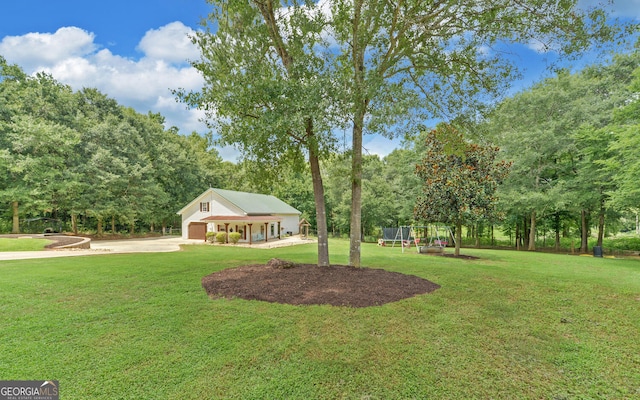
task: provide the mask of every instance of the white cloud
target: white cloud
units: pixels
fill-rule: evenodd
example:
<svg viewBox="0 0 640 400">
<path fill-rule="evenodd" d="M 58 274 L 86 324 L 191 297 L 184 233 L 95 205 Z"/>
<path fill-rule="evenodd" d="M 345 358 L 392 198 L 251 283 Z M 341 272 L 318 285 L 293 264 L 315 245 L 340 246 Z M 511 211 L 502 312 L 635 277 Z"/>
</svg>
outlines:
<svg viewBox="0 0 640 400">
<path fill-rule="evenodd" d="M 551 51 L 555 51 L 559 49 L 558 45 L 554 43 L 546 43 L 538 39 L 532 39 L 527 43 L 527 47 L 536 52 L 542 54 L 547 53 Z"/>
<path fill-rule="evenodd" d="M 165 116 L 167 126 L 177 126 L 182 133 L 203 132 L 207 130 L 205 125 L 197 120 L 205 115 L 197 110 L 187 110 L 185 105 L 176 102 L 170 89 L 200 90 L 204 82 L 199 73 L 187 63 L 187 59 L 196 59 L 199 55 L 199 51 L 186 35 L 195 33 L 180 22 L 174 22 L 157 29 L 148 31 L 137 46 L 144 56 L 137 60 L 117 55 L 95 43 L 95 35 L 76 27 L 61 28 L 54 33 L 31 33 L 21 36 L 4 37 L 0 42 L 0 53 L 11 63 L 21 66 L 26 73 L 31 74 L 42 71 L 50 74 L 59 82 L 70 85 L 75 91 L 87 87 L 96 88 L 126 106 L 132 107 L 141 113 L 158 112 Z"/>
<path fill-rule="evenodd" d="M 156 30 L 148 30 L 138 45 L 138 49 L 145 53 L 146 57 L 179 63 L 189 60 L 194 60 L 199 57 L 199 51 L 193 44 L 190 39 L 195 33 L 192 29 L 179 22 L 173 22 Z"/>
<path fill-rule="evenodd" d="M 59 29 L 54 33 L 29 33 L 22 36 L 5 36 L 0 43 L 0 52 L 6 59 L 18 64 L 27 71 L 49 66 L 72 58 L 85 56 L 94 52 L 97 47 L 94 41 L 95 35 L 76 27 L 64 27 Z"/>
<path fill-rule="evenodd" d="M 366 154 L 378 155 L 381 159 L 386 156 L 395 149 L 400 147 L 401 144 L 399 139 L 392 140 L 378 135 L 374 135 L 370 136 L 366 136 L 364 139 L 365 142 L 363 146 Z"/>
<path fill-rule="evenodd" d="M 605 4 L 603 8 L 608 11 L 610 11 L 612 16 L 622 18 L 626 18 L 640 20 L 640 0 L 613 0 L 612 4 Z M 578 0 L 578 6 L 583 9 L 589 9 L 593 7 L 602 7 L 603 0 Z"/>
</svg>

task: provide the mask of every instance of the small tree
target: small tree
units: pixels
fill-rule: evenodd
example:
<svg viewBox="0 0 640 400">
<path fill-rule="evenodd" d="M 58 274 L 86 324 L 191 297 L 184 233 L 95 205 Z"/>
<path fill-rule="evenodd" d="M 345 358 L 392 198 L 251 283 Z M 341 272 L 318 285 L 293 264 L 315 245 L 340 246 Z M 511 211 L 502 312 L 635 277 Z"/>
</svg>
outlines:
<svg viewBox="0 0 640 400">
<path fill-rule="evenodd" d="M 440 124 L 436 129 L 427 133 L 425 141 L 425 153 L 421 163 L 416 166 L 416 173 L 424 183 L 422 196 L 418 197 L 414 212 L 415 218 L 431 222 L 439 222 L 454 225 L 456 234 L 455 255 L 460 256 L 461 228 L 463 223 L 473 223 L 484 218 L 492 218 L 497 216 L 495 195 L 498 185 L 508 174 L 510 163 L 503 161 L 496 161 L 499 151 L 499 147 L 482 145 L 466 142 L 459 131 L 447 124 Z"/>
</svg>

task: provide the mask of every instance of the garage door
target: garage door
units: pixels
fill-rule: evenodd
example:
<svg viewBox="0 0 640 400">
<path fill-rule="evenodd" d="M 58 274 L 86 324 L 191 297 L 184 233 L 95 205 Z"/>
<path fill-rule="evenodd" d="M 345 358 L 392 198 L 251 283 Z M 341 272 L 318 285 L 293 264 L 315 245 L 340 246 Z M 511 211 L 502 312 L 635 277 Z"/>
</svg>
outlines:
<svg viewBox="0 0 640 400">
<path fill-rule="evenodd" d="M 207 223 L 190 223 L 188 231 L 188 238 L 190 239 L 194 239 L 205 240 L 206 238 Z"/>
</svg>

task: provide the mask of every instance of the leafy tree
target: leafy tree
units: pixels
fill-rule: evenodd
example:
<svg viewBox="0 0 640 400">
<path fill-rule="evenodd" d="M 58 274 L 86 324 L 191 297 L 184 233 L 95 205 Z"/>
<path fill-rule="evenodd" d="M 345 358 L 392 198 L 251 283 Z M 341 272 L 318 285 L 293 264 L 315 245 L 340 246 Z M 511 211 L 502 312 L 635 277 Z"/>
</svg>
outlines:
<svg viewBox="0 0 640 400">
<path fill-rule="evenodd" d="M 640 189 L 638 185 L 638 176 L 640 176 L 640 156 L 638 152 L 640 145 L 640 67 L 633 72 L 633 80 L 630 85 L 630 92 L 623 107 L 615 110 L 614 117 L 613 132 L 615 140 L 611 140 L 609 148 L 615 155 L 607 162 L 607 168 L 615 173 L 614 179 L 619 189 L 611 195 L 616 204 L 627 209 L 637 210 L 640 206 Z"/>
<path fill-rule="evenodd" d="M 574 74 L 564 71 L 502 102 L 490 118 L 489 129 L 499 134 L 493 138 L 502 146 L 507 158 L 514 160 L 513 171 L 501 189 L 505 200 L 505 209 L 515 215 L 528 216 L 529 238 L 529 250 L 535 249 L 537 220 L 551 218 L 554 222 L 546 226 L 554 226 L 557 248 L 565 219 L 569 224 L 579 214 L 578 225 L 581 232 L 581 250 L 586 253 L 591 216 L 595 213 L 598 217 L 598 243 L 602 243 L 605 215 L 615 215 L 608 205 L 609 194 L 615 191 L 613 171 L 604 167 L 613 154 L 609 145 L 616 137 L 610 133 L 613 110 L 620 105 L 629 94 L 625 87 L 628 83 L 631 72 L 639 63 L 636 55 L 619 55 L 608 65 L 593 66 Z"/>
<path fill-rule="evenodd" d="M 498 185 L 507 175 L 510 164 L 504 161 L 498 161 L 499 147 L 484 145 L 465 142 L 462 134 L 450 125 L 441 124 L 426 135 L 425 145 L 426 149 L 421 163 L 416 166 L 416 173 L 423 182 L 423 195 L 417 199 L 415 210 L 415 218 L 428 222 L 439 222 L 455 226 L 456 241 L 455 256 L 460 254 L 462 224 L 471 224 L 484 219 L 490 219 L 497 216 L 496 201 L 496 193 Z"/>
<path fill-rule="evenodd" d="M 323 173 L 326 177 L 327 185 L 326 191 L 329 220 L 331 231 L 334 237 L 341 236 L 349 230 L 350 211 L 349 190 L 349 159 L 347 154 L 334 154 L 323 163 Z"/>
<path fill-rule="evenodd" d="M 385 163 L 376 155 L 368 155 L 363 158 L 363 175 L 365 179 L 362 195 L 362 227 L 361 236 L 375 235 L 380 227 L 391 226 L 397 219 L 396 200 L 394 196 L 392 184 L 386 178 Z M 349 192 L 350 182 L 349 178 L 350 164 L 350 158 L 348 153 L 335 156 L 331 158 L 325 167 L 327 180 L 327 201 L 330 212 L 330 223 L 335 234 L 340 234 L 349 230 L 350 214 L 351 210 Z"/>
<path fill-rule="evenodd" d="M 104 224 L 110 219 L 112 232 L 117 223 L 126 224 L 133 231 L 138 223 L 149 224 L 151 230 L 175 219 L 175 212 L 211 184 L 219 185 L 223 182 L 220 165 L 222 161 L 212 146 L 210 137 L 180 136 L 176 128 L 164 129 L 164 118 L 158 114 L 141 114 L 126 108 L 94 89 L 84 89 L 76 93 L 44 73 L 29 78 L 17 67 L 9 65 L 0 57 L 0 167 L 6 173 L 0 174 L 0 200 L 10 206 L 15 233 L 20 231 L 19 222 L 20 216 L 51 216 L 62 219 L 70 217 L 73 231 L 78 232 L 78 217 L 95 219 L 97 233 L 102 235 Z"/>
<path fill-rule="evenodd" d="M 531 89 L 518 94 L 500 104 L 492 117 L 492 129 L 499 136 L 495 140 L 502 146 L 506 158 L 515 161 L 512 170 L 503 191 L 506 202 L 510 204 L 509 210 L 528 217 L 528 250 L 535 250 L 537 220 L 542 216 L 568 208 L 564 178 L 573 166 L 575 147 L 569 135 L 574 126 L 580 126 L 580 116 L 573 113 L 571 92 L 566 89 L 570 82 L 570 75 L 563 71 L 558 77 L 548 79 L 536 85 Z"/>
<path fill-rule="evenodd" d="M 398 226 L 409 225 L 413 222 L 415 201 L 420 194 L 422 189 L 422 184 L 419 177 L 414 173 L 416 164 L 420 161 L 424 152 L 424 137 L 420 136 L 405 143 L 402 148 L 396 149 L 384 158 L 384 166 L 383 170 L 384 178 L 391 186 L 393 206 L 395 211 L 390 226 Z"/>
<path fill-rule="evenodd" d="M 70 172 L 74 150 L 80 137 L 70 124 L 74 121 L 73 103 L 73 95 L 70 87 L 58 83 L 47 74 L 38 74 L 34 77 L 27 77 L 18 67 L 7 65 L 5 60 L 0 58 L 0 97 L 2 101 L 0 125 L 0 156 L 6 168 L 0 191 L 0 198 L 10 203 L 13 215 L 13 232 L 19 233 L 19 207 L 28 210 L 22 215 L 32 215 L 46 213 L 56 216 L 69 202 L 74 180 Z"/>
<path fill-rule="evenodd" d="M 313 186 L 311 180 L 311 176 L 308 170 L 302 171 L 295 171 L 283 169 L 279 178 L 278 184 L 273 189 L 273 195 L 302 212 L 301 218 L 306 219 L 312 226 L 316 225 L 316 212 L 314 200 Z"/>
<path fill-rule="evenodd" d="M 281 9 L 279 2 L 251 0 L 235 1 L 209 0 L 215 7 L 209 18 L 216 31 L 199 32 L 194 40 L 200 48 L 202 60 L 192 63 L 205 77 L 206 84 L 199 93 L 177 93 L 181 99 L 192 106 L 205 110 L 210 125 L 217 129 L 221 143 L 237 145 L 243 152 L 243 158 L 255 161 L 249 165 L 260 167 L 252 172 L 265 180 L 278 174 L 285 166 L 302 172 L 305 156 L 310 169 L 314 191 L 318 237 L 318 266 L 329 265 L 324 189 L 320 169 L 320 158 L 330 150 L 333 143 L 331 111 L 335 105 L 331 100 L 332 90 L 339 90 L 329 75 L 323 53 L 315 50 L 326 45 L 323 35 L 325 23 L 323 14 L 318 10 L 319 5 L 311 0 L 284 2 Z"/>
<path fill-rule="evenodd" d="M 604 12 L 598 8 L 585 13 L 576 8 L 576 1 L 539 0 L 534 3 L 509 0 L 482 2 L 472 0 L 435 2 L 421 0 L 391 1 L 337 0 L 332 3 L 333 27 L 339 48 L 340 77 L 348 77 L 347 87 L 350 106 L 346 111 L 352 123 L 352 199 L 350 265 L 360 266 L 360 216 L 362 181 L 362 136 L 364 132 L 383 132 L 391 125 L 402 125 L 411 110 L 418 109 L 431 117 L 447 117 L 459 113 L 483 95 L 499 94 L 509 80 L 516 72 L 513 64 L 498 51 L 488 53 L 480 52 L 480 48 L 499 49 L 503 43 L 538 43 L 547 50 L 554 50 L 561 54 L 572 54 L 589 47 L 593 39 L 608 40 L 614 36 L 615 28 L 607 24 Z"/>
<path fill-rule="evenodd" d="M 384 168 L 384 162 L 376 155 L 364 156 L 363 163 L 363 179 L 364 177 L 362 192 L 362 217 L 361 215 L 362 239 L 367 235 L 372 235 L 381 227 L 391 226 L 397 219 L 396 201 L 394 189 L 391 182 L 385 179 Z"/>
</svg>

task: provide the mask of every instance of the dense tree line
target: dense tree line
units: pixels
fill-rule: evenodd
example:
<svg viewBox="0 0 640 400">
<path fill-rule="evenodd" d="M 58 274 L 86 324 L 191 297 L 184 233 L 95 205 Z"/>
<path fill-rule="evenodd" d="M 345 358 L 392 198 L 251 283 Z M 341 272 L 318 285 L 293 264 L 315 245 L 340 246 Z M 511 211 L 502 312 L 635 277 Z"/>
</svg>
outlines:
<svg viewBox="0 0 640 400">
<path fill-rule="evenodd" d="M 511 0 L 484 2 L 465 0 L 433 2 L 420 0 L 390 1 L 337 0 L 328 2 L 308 0 L 278 1 L 238 0 L 208 0 L 213 9 L 204 25 L 206 29 L 195 34 L 194 43 L 200 47 L 201 59 L 191 63 L 203 76 L 205 83 L 201 89 L 189 93 L 177 91 L 182 100 L 206 113 L 209 123 L 217 127 L 222 141 L 240 146 L 246 159 L 268 161 L 266 168 L 284 163 L 288 168 L 300 166 L 305 158 L 311 172 L 318 226 L 318 265 L 328 265 L 327 222 L 328 208 L 320 163 L 327 162 L 336 142 L 333 132 L 339 127 L 350 128 L 352 141 L 349 157 L 350 161 L 350 245 L 349 266 L 360 267 L 360 243 L 367 224 L 364 198 L 366 194 L 365 158 L 363 154 L 363 134 L 374 133 L 393 137 L 426 119 L 446 119 L 462 110 L 474 107 L 480 98 L 493 98 L 508 86 L 518 69 L 500 48 L 507 43 L 536 43 L 560 56 L 576 54 L 597 44 L 608 43 L 624 35 L 624 26 L 609 21 L 604 10 L 597 7 L 586 10 L 577 7 L 576 1 L 540 0 L 533 5 Z M 498 49 L 485 53 L 482 48 Z"/>
<path fill-rule="evenodd" d="M 0 174 L 0 199 L 5 220 L 11 220 L 11 231 L 20 232 L 19 221 L 35 217 L 48 217 L 67 221 L 70 229 L 77 232 L 79 224 L 100 234 L 107 228 L 112 231 L 118 226 L 133 231 L 138 227 L 153 230 L 173 224 L 178 210 L 210 185 L 223 187 L 225 170 L 233 171 L 233 166 L 223 162 L 211 144 L 211 138 L 194 134 L 181 136 L 175 128 L 164 129 L 164 118 L 158 114 L 143 115 L 123 106 L 94 89 L 85 89 L 75 92 L 44 73 L 29 77 L 17 66 L 9 65 L 0 57 L 0 167 L 4 173 Z"/>
<path fill-rule="evenodd" d="M 50 216 L 68 222 L 69 228 L 96 231 L 155 229 L 176 223 L 175 212 L 209 186 L 274 194 L 303 212 L 303 216 L 316 226 L 314 191 L 309 167 L 292 169 L 279 164 L 275 174 L 258 174 L 262 164 L 250 158 L 236 164 L 222 161 L 214 148 L 211 136 L 182 135 L 174 128 L 164 129 L 162 115 L 139 114 L 92 88 L 74 92 L 44 73 L 31 77 L 0 59 L 0 169 L 0 192 L 4 229 L 12 228 L 11 220 Z M 636 51 L 618 55 L 608 64 L 592 66 L 574 74 L 565 70 L 503 101 L 483 120 L 460 118 L 454 122 L 466 143 L 490 143 L 501 148 L 500 158 L 513 163 L 508 178 L 499 186 L 500 212 L 490 218 L 478 218 L 466 226 L 466 231 L 477 236 L 492 231 L 488 227 L 500 226 L 515 247 L 535 249 L 537 237 L 551 237 L 557 247 L 563 237 L 578 237 L 578 246 L 587 252 L 586 241 L 594 228 L 601 243 L 604 234 L 624 229 L 621 216 L 633 215 L 640 206 L 636 180 L 640 170 L 639 133 L 640 54 Z M 427 153 L 428 128 L 409 134 L 403 145 L 383 158 L 364 154 L 362 165 L 362 239 L 379 236 L 380 228 L 435 221 L 416 221 L 414 209 L 428 180 L 416 174 L 416 167 Z M 337 236 L 349 235 L 351 215 L 351 152 L 330 152 L 320 164 L 324 180 L 328 233 Z"/>
<path fill-rule="evenodd" d="M 475 236 L 485 233 L 490 235 L 494 226 L 500 226 L 515 247 L 534 250 L 541 237 L 550 237 L 549 244 L 559 248 L 563 237 L 578 237 L 576 247 L 588 252 L 587 241 L 593 232 L 600 246 L 606 233 L 614 233 L 633 227 L 633 216 L 640 207 L 637 182 L 640 172 L 640 109 L 640 55 L 637 50 L 627 54 L 616 55 L 611 63 L 591 66 L 575 73 L 563 71 L 503 101 L 486 117 L 480 120 L 461 117 L 454 122 L 464 134 L 464 140 L 480 144 L 489 142 L 501 148 L 500 158 L 512 163 L 510 174 L 498 189 L 500 221 L 487 215 L 466 227 L 466 232 Z M 427 178 L 420 179 L 414 172 L 426 153 L 425 140 L 429 130 L 424 130 L 382 159 L 376 156 L 365 156 L 363 164 L 363 236 L 379 235 L 379 227 L 407 225 L 416 222 L 413 211 Z M 345 232 L 348 228 L 348 167 L 345 155 L 332 158 L 326 165 L 328 209 L 330 232 Z M 625 223 L 624 216 L 631 216 L 631 224 Z"/>
<path fill-rule="evenodd" d="M 580 249 L 587 252 L 587 242 L 592 226 L 596 227 L 600 247 L 607 227 L 614 233 L 619 229 L 618 221 L 622 213 L 638 210 L 638 197 L 633 195 L 637 183 L 638 147 L 637 138 L 639 131 L 637 107 L 640 54 L 636 51 L 629 54 L 617 55 L 611 63 L 589 67 L 577 73 L 561 72 L 506 100 L 499 105 L 483 127 L 504 150 L 504 157 L 514 161 L 512 173 L 501 188 L 503 202 L 501 207 L 510 219 L 506 226 L 513 232 L 518 245 L 535 251 L 537 232 L 553 232 L 555 246 L 559 247 L 561 238 L 573 230 L 580 233 Z"/>
</svg>

